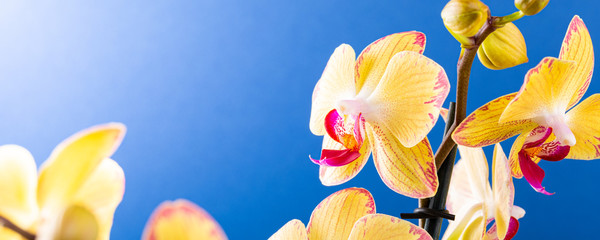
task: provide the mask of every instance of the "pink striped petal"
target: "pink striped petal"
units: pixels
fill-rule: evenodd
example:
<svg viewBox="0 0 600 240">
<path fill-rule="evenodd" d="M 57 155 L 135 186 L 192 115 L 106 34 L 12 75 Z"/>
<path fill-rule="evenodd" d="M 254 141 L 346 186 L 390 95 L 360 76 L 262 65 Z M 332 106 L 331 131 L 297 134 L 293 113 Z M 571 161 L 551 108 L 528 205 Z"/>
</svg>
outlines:
<svg viewBox="0 0 600 240">
<path fill-rule="evenodd" d="M 544 160 L 551 161 L 558 161 L 562 160 L 568 155 L 570 150 L 570 146 L 561 144 L 560 142 L 555 140 L 551 142 L 545 143 L 541 145 L 541 151 L 536 155 L 539 157 Z"/>
<path fill-rule="evenodd" d="M 545 173 L 541 167 L 540 167 L 534 162 L 531 159 L 523 150 L 519 154 L 519 164 L 524 175 L 529 184 L 538 192 L 548 195 L 552 195 L 555 193 L 548 193 L 545 189 L 541 184 L 545 175 Z"/>
<path fill-rule="evenodd" d="M 349 149 L 340 150 L 336 150 L 322 149 L 321 159 L 317 160 L 309 156 L 310 159 L 315 163 L 322 166 L 329 166 L 334 167 L 343 166 L 348 164 L 359 158 L 362 155 L 357 151 Z"/>
</svg>

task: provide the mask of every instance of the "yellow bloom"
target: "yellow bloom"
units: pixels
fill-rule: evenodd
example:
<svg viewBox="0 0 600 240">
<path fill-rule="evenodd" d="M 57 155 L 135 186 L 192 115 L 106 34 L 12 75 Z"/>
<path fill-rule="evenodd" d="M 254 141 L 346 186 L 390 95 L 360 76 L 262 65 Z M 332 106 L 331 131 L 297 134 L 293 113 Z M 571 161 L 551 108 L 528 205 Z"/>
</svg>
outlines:
<svg viewBox="0 0 600 240">
<path fill-rule="evenodd" d="M 453 171 L 447 201 L 447 207 L 450 212 L 456 215 L 456 220 L 450 222 L 443 238 L 444 240 L 457 239 L 481 239 L 483 235 L 485 239 L 511 239 L 516 234 L 519 225 L 518 219 L 524 216 L 525 212 L 522 208 L 513 205 L 514 195 L 514 187 L 507 159 L 500 145 L 496 143 L 493 159 L 493 184 L 491 188 L 488 179 L 489 167 L 483 149 L 458 146 L 462 159 L 458 161 Z M 487 230 L 487 224 L 493 221 L 495 223 Z"/>
<path fill-rule="evenodd" d="M 109 239 L 114 211 L 122 199 L 124 188 L 124 172 L 117 163 L 109 158 L 120 144 L 125 133 L 125 126 L 118 123 L 109 123 L 84 130 L 70 137 L 57 146 L 51 155 L 41 167 L 38 179 L 34 158 L 26 149 L 15 145 L 0 146 L 0 192 L 4 193 L 0 201 L 0 215 L 26 230 L 36 234 L 37 240 L 60 239 Z M 0 239 L 22 239 L 9 229 L 3 228 L 0 232 Z"/>
<path fill-rule="evenodd" d="M 307 228 L 300 220 L 295 219 L 290 221 L 268 239 L 271 240 L 328 240 L 391 239 L 420 240 L 432 239 L 425 230 L 407 221 L 388 215 L 375 213 L 375 204 L 372 196 L 367 190 L 359 188 L 348 188 L 334 193 L 322 201 L 312 212 L 309 223 Z"/>
<path fill-rule="evenodd" d="M 570 24 L 562 45 L 559 58 L 546 57 L 534 68 L 529 71 L 519 92 L 503 96 L 488 103 L 476 110 L 458 126 L 452 137 L 458 144 L 471 147 L 481 147 L 499 142 L 519 134 L 511 150 L 509 160 L 513 176 L 519 178 L 524 176 L 536 191 L 546 194 L 551 194 L 544 189 L 541 183 L 544 177 L 544 172 L 537 164 L 540 160 L 557 161 L 565 158 L 587 160 L 599 158 L 600 154 L 597 150 L 600 146 L 600 94 L 593 95 L 576 106 L 588 88 L 593 73 L 594 59 L 593 48 L 589 32 L 581 19 L 576 15 Z"/>
<path fill-rule="evenodd" d="M 393 34 L 380 39 L 367 46 L 356 60 L 354 50 L 349 45 L 343 44 L 335 50 L 314 90 L 310 123 L 310 128 L 314 135 L 324 135 L 322 158 L 314 161 L 320 165 L 320 180 L 325 185 L 338 185 L 351 179 L 361 170 L 372 151 L 376 167 L 384 183 L 394 191 L 411 197 L 420 198 L 433 196 L 438 188 L 437 175 L 432 151 L 426 136 L 437 120 L 440 108 L 449 91 L 449 83 L 444 69 L 432 60 L 422 55 L 425 43 L 425 37 L 423 33 L 413 31 Z"/>
<path fill-rule="evenodd" d="M 166 201 L 159 205 L 150 218 L 147 223 L 141 240 L 193 240 L 197 239 L 208 240 L 227 240 L 226 236 L 219 224 L 204 210 L 193 203 L 183 199 L 179 199 L 172 202 Z"/>
</svg>

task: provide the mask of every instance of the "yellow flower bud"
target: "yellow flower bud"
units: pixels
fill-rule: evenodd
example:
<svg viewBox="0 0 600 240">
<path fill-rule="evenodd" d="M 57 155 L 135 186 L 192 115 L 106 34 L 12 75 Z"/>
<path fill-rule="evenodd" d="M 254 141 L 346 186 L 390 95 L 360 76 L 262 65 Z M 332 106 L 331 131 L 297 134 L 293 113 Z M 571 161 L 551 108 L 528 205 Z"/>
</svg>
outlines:
<svg viewBox="0 0 600 240">
<path fill-rule="evenodd" d="M 475 35 L 485 23 L 489 16 L 489 8 L 485 4 L 478 0 L 452 0 L 446 4 L 446 5 L 442 11 L 441 16 L 445 25 L 453 35 L 458 35 L 462 37 L 470 37 Z"/>
<path fill-rule="evenodd" d="M 518 9 L 526 15 L 534 15 L 538 13 L 543 9 L 545 8 L 549 1 L 550 0 L 515 0 L 515 5 L 517 9 Z"/>
<path fill-rule="evenodd" d="M 489 35 L 480 46 L 477 53 L 482 64 L 488 68 L 498 70 L 512 67 L 524 63 L 528 62 L 526 44 L 523 36 L 517 27 L 512 23 L 508 23 L 503 27 L 498 29 Z"/>
</svg>

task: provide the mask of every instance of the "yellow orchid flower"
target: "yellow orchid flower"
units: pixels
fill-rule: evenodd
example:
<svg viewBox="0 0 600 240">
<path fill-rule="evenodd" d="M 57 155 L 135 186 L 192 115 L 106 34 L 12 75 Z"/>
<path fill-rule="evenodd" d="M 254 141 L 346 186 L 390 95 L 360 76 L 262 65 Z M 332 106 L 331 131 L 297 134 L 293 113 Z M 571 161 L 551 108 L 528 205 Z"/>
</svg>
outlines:
<svg viewBox="0 0 600 240">
<path fill-rule="evenodd" d="M 393 34 L 382 38 L 367 46 L 355 61 L 355 51 L 349 45 L 343 44 L 336 49 L 329 60 L 321 78 L 315 87 L 313 94 L 310 128 L 314 135 L 324 135 L 323 148 L 320 159 L 311 159 L 320 166 L 320 179 L 323 184 L 328 186 L 341 184 L 353 178 L 364 166 L 371 152 L 379 174 L 386 185 L 397 193 L 416 198 L 432 197 L 438 188 L 437 175 L 432 151 L 426 136 L 437 120 L 441 105 L 449 92 L 449 83 L 444 69 L 432 60 L 422 55 L 425 44 L 425 34 L 413 31 Z"/>
<path fill-rule="evenodd" d="M 197 239 L 210 240 L 228 240 L 225 234 L 220 226 L 212 217 L 208 212 L 191 202 L 183 199 L 179 199 L 174 201 L 166 201 L 159 205 L 150 218 L 147 223 L 141 240 L 193 240 Z"/>
<path fill-rule="evenodd" d="M 375 205 L 373 197 L 367 190 L 360 188 L 347 188 L 334 193 L 325 199 L 313 210 L 307 227 L 299 220 L 295 219 L 290 221 L 269 238 L 269 240 L 339 240 L 363 240 L 388 239 L 423 240 L 432 239 L 428 233 L 423 229 L 407 221 L 388 215 L 375 213 Z"/>
<path fill-rule="evenodd" d="M 480 147 L 500 142 L 520 133 L 511 150 L 509 160 L 513 177 L 520 178 L 524 176 L 536 191 L 550 195 L 541 184 L 545 173 L 537 164 L 540 160 L 557 161 L 565 158 L 587 160 L 599 158 L 600 137 L 600 94 L 593 95 L 576 106 L 588 88 L 592 76 L 594 63 L 593 47 L 589 33 L 584 23 L 579 17 L 575 15 L 569 26 L 561 48 L 559 58 L 546 57 L 534 68 L 527 73 L 524 83 L 519 92 L 503 96 L 488 103 L 476 110 L 461 123 L 453 134 L 453 138 L 458 144 L 471 147 Z"/>
<path fill-rule="evenodd" d="M 513 239 L 519 227 L 518 219 L 524 216 L 525 212 L 522 208 L 513 205 L 514 195 L 514 188 L 507 158 L 499 144 L 495 144 L 493 160 L 493 187 L 491 187 L 488 179 L 489 167 L 483 149 L 458 146 L 462 159 L 458 161 L 453 171 L 447 201 L 447 207 L 450 212 L 456 215 L 456 221 L 451 221 L 443 237 L 444 240 L 459 239 Z M 493 221 L 495 223 L 487 230 L 487 225 Z"/>
<path fill-rule="evenodd" d="M 115 209 L 122 199 L 125 185 L 124 173 L 120 166 L 109 158 L 120 144 L 125 133 L 125 126 L 119 123 L 110 123 L 89 128 L 70 137 L 57 146 L 49 157 L 40 168 L 40 173 L 38 178 L 35 162 L 31 154 L 25 148 L 14 145 L 0 145 L 0 191 L 4 195 L 0 199 L 0 216 L 4 217 L 22 229 L 35 234 L 37 240 L 66 239 L 109 239 Z M 7 228 L 0 228 L 0 239 L 22 239 L 18 234 Z"/>
</svg>

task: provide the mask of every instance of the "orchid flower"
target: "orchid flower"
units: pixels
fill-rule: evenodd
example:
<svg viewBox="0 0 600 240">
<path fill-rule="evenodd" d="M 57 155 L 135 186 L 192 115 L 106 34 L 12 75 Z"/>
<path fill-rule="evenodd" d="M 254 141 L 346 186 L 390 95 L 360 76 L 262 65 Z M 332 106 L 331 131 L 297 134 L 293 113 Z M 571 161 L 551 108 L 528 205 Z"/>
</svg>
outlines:
<svg viewBox="0 0 600 240">
<path fill-rule="evenodd" d="M 376 214 L 374 200 L 369 191 L 359 188 L 347 188 L 334 193 L 322 201 L 313 211 L 308 224 L 308 228 L 299 220 L 295 219 L 290 221 L 269 238 L 269 240 L 289 240 L 293 239 L 312 240 L 335 240 L 390 239 L 423 240 L 432 239 L 428 233 L 423 229 L 407 221 L 391 216 L 383 214 Z"/>
<path fill-rule="evenodd" d="M 512 239 L 518 230 L 518 219 L 524 216 L 525 212 L 522 208 L 513 205 L 514 195 L 514 188 L 507 159 L 500 145 L 496 143 L 493 158 L 493 189 L 490 185 L 488 178 L 489 170 L 487 161 L 482 148 L 473 148 L 458 146 L 462 159 L 458 161 L 452 174 L 447 201 L 447 207 L 450 212 L 456 214 L 456 221 L 451 221 L 443 237 L 444 240 L 455 239 Z M 487 225 L 493 221 L 495 223 L 487 230 Z"/>
<path fill-rule="evenodd" d="M 422 55 L 425 43 L 425 34 L 413 31 L 393 34 L 382 38 L 367 46 L 355 61 L 354 49 L 344 43 L 335 50 L 313 92 L 312 109 L 310 120 L 310 129 L 314 135 L 324 135 L 323 148 L 320 160 L 311 159 L 320 166 L 320 179 L 323 184 L 328 186 L 341 184 L 353 178 L 364 166 L 371 152 L 378 172 L 385 184 L 393 190 L 401 194 L 416 198 L 432 197 L 438 188 L 437 175 L 431 147 L 426 136 L 437 120 L 441 105 L 449 92 L 449 83 L 444 69 L 432 60 Z"/>
<path fill-rule="evenodd" d="M 160 204 L 149 219 L 143 232 L 142 240 L 193 240 L 197 239 L 208 240 L 227 240 L 227 237 L 218 223 L 204 209 L 189 201 L 183 199 L 179 199 L 174 201 L 166 201 Z"/>
<path fill-rule="evenodd" d="M 109 239 L 114 211 L 122 199 L 125 183 L 123 170 L 117 163 L 109 158 L 120 144 L 125 133 L 125 126 L 116 122 L 92 127 L 75 134 L 58 145 L 40 169 L 39 178 L 33 157 L 25 148 L 15 145 L 0 145 L 0 193 L 0 216 L 4 217 L 22 229 L 35 234 L 37 240 L 62 239 Z M 0 228 L 0 239 L 22 239 L 19 235 L 6 228 Z"/>
<path fill-rule="evenodd" d="M 594 94 L 576 106 L 587 90 L 592 76 L 594 61 L 593 47 L 589 33 L 584 23 L 579 17 L 575 15 L 569 26 L 561 48 L 559 58 L 546 57 L 534 68 L 529 71 L 519 92 L 503 96 L 488 103 L 476 110 L 461 123 L 453 134 L 453 138 L 458 144 L 471 147 L 480 147 L 497 143 L 519 134 L 512 147 L 509 159 L 512 175 L 517 178 L 524 177 L 536 191 L 550 195 L 541 184 L 545 174 L 537 164 L 541 159 L 549 161 L 558 161 L 565 158 L 585 160 L 600 158 L 600 122 L 600 95 Z"/>
</svg>

